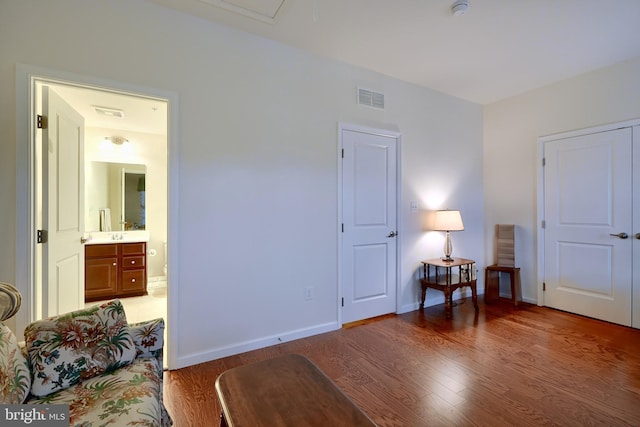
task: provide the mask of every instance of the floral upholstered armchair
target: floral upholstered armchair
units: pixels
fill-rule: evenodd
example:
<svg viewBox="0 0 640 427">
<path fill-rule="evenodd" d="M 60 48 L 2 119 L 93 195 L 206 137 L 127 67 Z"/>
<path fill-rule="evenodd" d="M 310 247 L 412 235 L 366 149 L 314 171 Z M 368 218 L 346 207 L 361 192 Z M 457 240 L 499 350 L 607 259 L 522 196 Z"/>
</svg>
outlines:
<svg viewBox="0 0 640 427">
<path fill-rule="evenodd" d="M 172 421 L 163 403 L 162 396 L 163 365 L 162 361 L 164 321 L 160 319 L 128 325 L 123 307 L 118 299 L 104 304 L 31 323 L 25 330 L 25 346 L 20 347 L 13 332 L 0 321 L 0 404 L 69 404 L 70 425 L 86 427 L 107 425 L 128 426 L 171 426 Z M 5 320 L 17 313 L 21 300 L 19 292 L 11 285 L 0 283 L 0 320 Z"/>
</svg>

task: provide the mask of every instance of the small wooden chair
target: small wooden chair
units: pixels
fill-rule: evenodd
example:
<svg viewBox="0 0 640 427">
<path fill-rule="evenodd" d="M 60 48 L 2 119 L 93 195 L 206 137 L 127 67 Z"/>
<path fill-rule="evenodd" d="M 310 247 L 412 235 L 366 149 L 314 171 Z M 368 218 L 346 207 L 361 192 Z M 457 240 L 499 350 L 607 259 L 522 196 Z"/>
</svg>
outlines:
<svg viewBox="0 0 640 427">
<path fill-rule="evenodd" d="M 511 296 L 514 306 L 518 306 L 518 301 L 521 297 L 520 268 L 515 267 L 515 226 L 512 224 L 507 225 L 503 224 L 496 225 L 497 245 L 497 263 L 489 266 L 485 267 L 485 303 L 491 303 L 499 298 L 500 284 L 500 279 L 501 273 L 508 273 L 510 278 Z"/>
</svg>

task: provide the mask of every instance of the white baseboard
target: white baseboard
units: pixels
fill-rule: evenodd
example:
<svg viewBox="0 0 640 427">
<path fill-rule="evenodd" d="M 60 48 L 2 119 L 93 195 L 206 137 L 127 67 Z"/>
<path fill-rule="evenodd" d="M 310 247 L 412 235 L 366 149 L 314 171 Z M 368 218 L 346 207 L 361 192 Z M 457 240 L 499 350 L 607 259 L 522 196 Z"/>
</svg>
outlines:
<svg viewBox="0 0 640 427">
<path fill-rule="evenodd" d="M 281 334 L 238 343 L 193 354 L 183 356 L 178 358 L 175 369 L 178 369 L 246 352 L 279 344 L 290 341 L 324 333 L 340 329 L 341 325 L 336 321 L 314 326 L 312 327 L 286 332 Z"/>
</svg>

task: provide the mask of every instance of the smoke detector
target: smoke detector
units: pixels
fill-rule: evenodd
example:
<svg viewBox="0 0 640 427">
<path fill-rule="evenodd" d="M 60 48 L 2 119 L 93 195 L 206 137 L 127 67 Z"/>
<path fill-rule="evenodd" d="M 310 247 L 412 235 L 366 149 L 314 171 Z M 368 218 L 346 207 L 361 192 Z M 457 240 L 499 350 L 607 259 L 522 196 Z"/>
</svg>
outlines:
<svg viewBox="0 0 640 427">
<path fill-rule="evenodd" d="M 465 14 L 469 7 L 469 1 L 465 0 L 457 0 L 451 7 L 451 11 L 454 16 L 461 16 Z"/>
</svg>

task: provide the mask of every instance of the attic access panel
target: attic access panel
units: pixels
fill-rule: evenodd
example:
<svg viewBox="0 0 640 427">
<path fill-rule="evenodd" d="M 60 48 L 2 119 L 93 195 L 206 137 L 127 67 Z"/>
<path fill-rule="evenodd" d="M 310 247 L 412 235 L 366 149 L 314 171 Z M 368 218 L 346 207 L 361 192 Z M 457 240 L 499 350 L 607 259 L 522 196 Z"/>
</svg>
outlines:
<svg viewBox="0 0 640 427">
<path fill-rule="evenodd" d="M 276 15 L 281 8 L 285 0 L 200 0 L 201 2 L 220 7 L 227 10 L 240 14 L 247 17 L 269 23 L 274 23 Z"/>
</svg>

